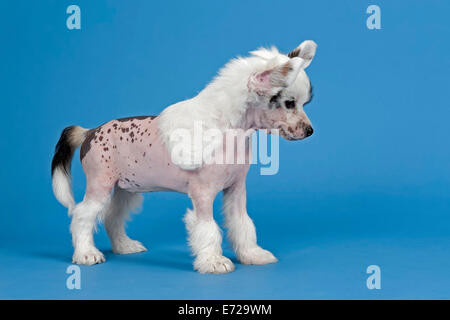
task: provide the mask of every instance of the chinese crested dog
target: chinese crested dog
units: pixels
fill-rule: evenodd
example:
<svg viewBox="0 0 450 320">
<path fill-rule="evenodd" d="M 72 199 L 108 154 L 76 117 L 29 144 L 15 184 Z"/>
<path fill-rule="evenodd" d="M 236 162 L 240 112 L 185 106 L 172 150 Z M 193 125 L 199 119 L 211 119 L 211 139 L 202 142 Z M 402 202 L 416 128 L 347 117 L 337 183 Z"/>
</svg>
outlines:
<svg viewBox="0 0 450 320">
<path fill-rule="evenodd" d="M 105 262 L 104 255 L 94 246 L 93 233 L 98 220 L 103 220 L 115 254 L 126 254 L 147 251 L 139 241 L 130 239 L 125 232 L 125 221 L 130 211 L 140 206 L 143 192 L 174 191 L 188 194 L 192 200 L 193 210 L 188 210 L 184 218 L 188 235 L 188 241 L 194 256 L 194 269 L 202 273 L 227 273 L 235 270 L 232 261 L 223 255 L 221 246 L 222 238 L 220 229 L 213 217 L 213 201 L 219 192 L 224 191 L 224 212 L 228 236 L 239 261 L 244 264 L 269 264 L 277 261 L 274 254 L 258 246 L 255 227 L 246 210 L 246 177 L 250 164 L 207 161 L 210 155 L 232 150 L 233 160 L 237 150 L 222 138 L 215 139 L 215 144 L 196 144 L 189 136 L 194 130 L 197 122 L 201 122 L 203 126 L 223 134 L 230 130 L 241 130 L 237 137 L 247 136 L 248 130 L 267 129 L 277 129 L 279 134 L 287 140 L 300 140 L 312 135 L 313 128 L 302 107 L 312 99 L 312 87 L 304 70 L 309 66 L 316 52 L 316 44 L 312 41 L 305 41 L 288 54 L 281 53 L 275 48 L 254 50 L 249 57 L 233 59 L 221 69 L 217 77 L 196 96 L 168 107 L 158 116 L 140 116 L 113 120 L 93 129 L 85 129 L 79 126 L 71 126 L 64 129 L 57 144 L 52 164 L 52 182 L 54 194 L 60 203 L 67 207 L 72 218 L 70 230 L 72 234 L 74 250 L 73 263 L 89 265 Z M 71 187 L 70 167 L 74 151 L 79 145 L 82 166 L 86 176 L 86 189 L 83 201 L 75 205 Z M 246 160 L 250 159 L 251 147 L 247 142 L 244 147 Z"/>
</svg>

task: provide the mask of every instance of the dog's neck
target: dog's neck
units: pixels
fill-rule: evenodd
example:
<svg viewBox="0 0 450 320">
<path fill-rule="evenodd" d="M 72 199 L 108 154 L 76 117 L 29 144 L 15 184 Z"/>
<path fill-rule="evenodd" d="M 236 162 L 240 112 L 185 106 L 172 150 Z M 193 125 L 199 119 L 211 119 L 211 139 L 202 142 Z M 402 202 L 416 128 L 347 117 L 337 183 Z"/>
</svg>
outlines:
<svg viewBox="0 0 450 320">
<path fill-rule="evenodd" d="M 207 86 L 195 99 L 198 99 L 201 105 L 206 107 L 211 123 L 216 123 L 223 129 L 241 129 L 245 130 L 252 129 L 263 129 L 261 118 L 263 115 L 262 110 L 263 106 L 256 102 L 256 99 L 249 98 L 249 93 L 245 84 L 241 88 L 235 87 L 231 89 L 224 87 L 219 87 L 216 82 Z"/>
<path fill-rule="evenodd" d="M 194 98 L 198 104 L 198 113 L 204 115 L 207 121 L 218 126 L 222 129 L 235 128 L 246 129 L 260 128 L 261 123 L 257 117 L 263 114 L 257 111 L 262 108 L 260 98 L 253 93 L 249 92 L 248 82 L 251 75 L 264 66 L 265 62 L 259 58 L 234 59 L 220 70 L 217 77 L 210 83 Z"/>
</svg>

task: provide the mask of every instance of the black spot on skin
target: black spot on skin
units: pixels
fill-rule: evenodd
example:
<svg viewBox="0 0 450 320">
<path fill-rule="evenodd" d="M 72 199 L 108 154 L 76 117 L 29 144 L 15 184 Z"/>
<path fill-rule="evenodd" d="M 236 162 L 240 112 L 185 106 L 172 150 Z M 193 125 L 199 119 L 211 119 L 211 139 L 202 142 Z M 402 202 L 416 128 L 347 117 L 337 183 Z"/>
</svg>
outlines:
<svg viewBox="0 0 450 320">
<path fill-rule="evenodd" d="M 277 94 L 271 97 L 269 103 L 269 108 L 280 108 L 280 101 L 279 101 L 281 97 L 282 90 L 280 90 Z"/>
<path fill-rule="evenodd" d="M 127 178 L 124 179 L 128 182 L 129 182 L 131 181 Z"/>
<path fill-rule="evenodd" d="M 101 126 L 90 130 L 86 134 L 86 138 L 82 144 L 80 151 L 80 160 L 83 160 L 86 155 L 89 151 L 91 147 L 92 141 L 98 144 L 97 137 L 99 141 L 103 140 L 104 129 L 103 131 Z M 150 119 L 149 123 L 158 116 L 135 116 L 137 117 L 132 117 L 116 119 L 115 121 L 121 122 L 125 122 L 135 120 L 141 120 Z M 120 129 L 123 133 L 127 133 L 131 130 L 127 127 L 123 128 L 119 128 L 119 123 L 113 123 L 112 126 L 115 130 Z M 135 128 L 140 126 L 133 123 L 132 122 L 131 127 Z M 111 133 L 110 127 L 107 131 L 107 133 Z M 123 137 L 121 135 L 120 140 L 123 140 Z M 103 143 L 102 146 L 106 146 L 106 143 Z M 104 148 L 105 152 L 109 148 Z M 149 131 L 145 128 L 145 132 Z M 109 139 L 106 140 L 109 141 Z M 133 135 L 134 137 L 134 132 Z M 151 143 L 150 146 L 151 148 Z"/>
<path fill-rule="evenodd" d="M 91 147 L 91 143 L 94 138 L 95 138 L 96 134 L 97 133 L 98 133 L 100 129 L 98 128 L 94 129 L 92 129 L 88 131 L 86 135 L 86 139 L 84 141 L 81 146 L 80 153 L 80 160 L 82 160 L 89 151 Z"/>
<path fill-rule="evenodd" d="M 134 132 L 132 132 L 129 134 L 132 139 L 134 136 Z"/>
<path fill-rule="evenodd" d="M 106 147 L 102 150 L 107 151 L 109 150 L 108 147 Z"/>
<path fill-rule="evenodd" d="M 135 120 L 135 119 L 138 120 L 143 120 L 149 118 L 152 120 L 156 118 L 158 116 L 137 116 L 133 117 L 130 117 L 117 119 L 117 121 L 121 122 L 125 122 Z"/>
</svg>

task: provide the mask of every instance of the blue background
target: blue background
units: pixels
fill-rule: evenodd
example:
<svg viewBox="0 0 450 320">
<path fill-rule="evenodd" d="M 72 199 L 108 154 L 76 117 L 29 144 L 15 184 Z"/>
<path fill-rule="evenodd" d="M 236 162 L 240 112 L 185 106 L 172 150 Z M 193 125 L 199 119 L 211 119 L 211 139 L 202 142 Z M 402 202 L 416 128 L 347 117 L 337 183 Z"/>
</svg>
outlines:
<svg viewBox="0 0 450 320">
<path fill-rule="evenodd" d="M 0 2 L 0 75 L 1 137 L 0 298 L 80 299 L 95 298 L 206 299 L 345 299 L 450 298 L 450 152 L 449 21 L 450 3 L 446 1 L 152 1 L 10 1 Z M 134 217 L 128 228 L 130 236 L 141 241 L 150 249 L 147 253 L 123 256 L 113 255 L 102 226 L 96 236 L 96 244 L 106 254 L 106 264 L 82 268 L 82 290 L 66 289 L 66 269 L 71 263 L 72 247 L 66 210 L 55 200 L 51 191 L 50 165 L 53 149 L 63 127 L 74 124 L 90 128 L 114 118 L 135 115 L 157 114 L 168 105 L 193 96 L 202 89 L 228 59 L 262 46 L 275 45 L 286 53 L 306 39 L 314 39 L 319 45 L 315 60 L 307 70 L 315 89 L 315 98 L 306 110 L 315 127 L 315 135 L 302 142 L 280 141 L 280 172 L 273 176 L 260 176 L 257 165 L 251 169 L 248 179 L 248 210 L 257 227 L 260 245 L 276 253 L 278 264 L 263 266 L 245 266 L 236 263 L 236 271 L 226 275 L 201 275 L 193 271 L 181 218 L 190 203 L 186 195 L 171 193 L 146 194 L 143 212 Z M 371 3 L 381 6 L 382 30 L 369 30 L 366 26 L 366 9 Z M 81 6 L 82 30 L 66 29 L 66 9 L 71 3 Z M 85 183 L 77 153 L 73 161 L 74 190 L 77 201 L 82 199 Z M 368 290 L 366 268 L 373 264 L 381 266 L 381 290 Z M 221 221 L 220 197 L 215 203 L 217 220 Z M 225 254 L 235 259 L 230 249 L 225 249 Z"/>
</svg>

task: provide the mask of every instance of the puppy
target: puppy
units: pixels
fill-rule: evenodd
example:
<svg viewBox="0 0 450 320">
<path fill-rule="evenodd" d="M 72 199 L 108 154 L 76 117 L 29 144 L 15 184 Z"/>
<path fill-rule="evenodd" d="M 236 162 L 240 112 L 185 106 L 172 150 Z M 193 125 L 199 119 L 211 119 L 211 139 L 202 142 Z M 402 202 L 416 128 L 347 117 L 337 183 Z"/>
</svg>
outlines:
<svg viewBox="0 0 450 320">
<path fill-rule="evenodd" d="M 312 87 L 304 70 L 309 66 L 316 52 L 316 44 L 312 41 L 305 41 L 285 56 L 275 48 L 254 50 L 249 57 L 233 59 L 218 73 L 217 77 L 196 96 L 168 107 L 158 116 L 141 116 L 113 120 L 93 129 L 85 129 L 79 126 L 72 126 L 64 129 L 56 146 L 52 166 L 52 182 L 54 194 L 60 203 L 67 207 L 72 218 L 71 227 L 74 248 L 73 263 L 89 265 L 105 262 L 104 255 L 94 246 L 93 233 L 97 220 L 103 220 L 115 254 L 126 254 L 147 251 L 139 241 L 129 239 L 123 227 L 129 212 L 140 205 L 143 192 L 174 191 L 188 194 L 193 204 L 193 210 L 188 210 L 184 218 L 188 235 L 188 241 L 194 256 L 194 269 L 201 273 L 227 273 L 234 270 L 234 264 L 222 254 L 220 229 L 213 217 L 213 201 L 219 192 L 224 191 L 224 210 L 229 238 L 238 259 L 243 264 L 266 264 L 278 261 L 274 255 L 257 244 L 255 227 L 246 210 L 246 191 L 245 182 L 250 163 L 211 163 L 196 154 L 227 149 L 227 143 L 218 144 L 212 147 L 194 145 L 191 139 L 174 139 L 175 133 L 183 129 L 184 136 L 192 134 L 197 123 L 224 134 L 230 130 L 242 130 L 237 136 L 247 136 L 248 130 L 265 129 L 277 129 L 282 137 L 288 140 L 299 140 L 312 135 L 313 128 L 302 107 L 312 99 Z M 79 145 L 82 166 L 86 176 L 86 191 L 82 203 L 75 204 L 71 188 L 70 168 L 74 151 Z M 247 143 L 244 150 L 246 159 L 250 159 L 251 148 Z M 181 148 L 185 151 L 183 157 L 175 156 Z"/>
</svg>

